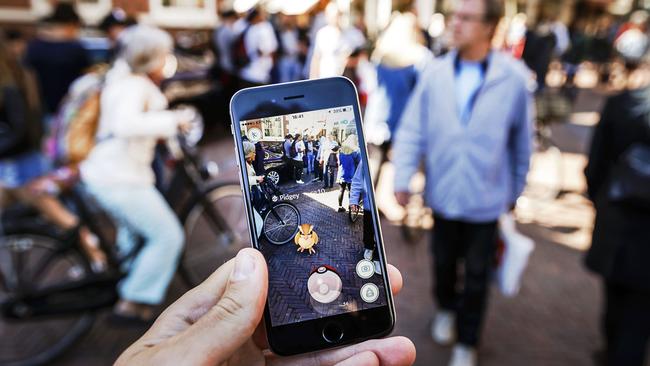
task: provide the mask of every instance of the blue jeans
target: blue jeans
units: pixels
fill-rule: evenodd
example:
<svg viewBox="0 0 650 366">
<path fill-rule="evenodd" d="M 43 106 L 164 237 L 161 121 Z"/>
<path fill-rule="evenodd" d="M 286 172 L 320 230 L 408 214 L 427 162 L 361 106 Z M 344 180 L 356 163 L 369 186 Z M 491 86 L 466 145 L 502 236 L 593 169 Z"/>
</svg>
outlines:
<svg viewBox="0 0 650 366">
<path fill-rule="evenodd" d="M 134 246 L 138 236 L 144 239 L 144 247 L 132 261 L 127 264 L 128 274 L 120 283 L 118 289 L 121 299 L 144 304 L 157 305 L 163 302 L 167 288 L 175 273 L 184 242 L 184 232 L 180 222 L 159 191 L 152 186 L 101 186 L 86 184 L 87 189 L 114 220 L 117 228 L 117 241 L 120 254 L 127 254 Z"/>
<path fill-rule="evenodd" d="M 308 164 L 307 169 L 307 173 L 309 174 L 313 172 L 314 172 L 314 161 L 315 157 L 313 153 L 314 152 L 308 152 L 307 155 L 307 160 Z"/>
</svg>

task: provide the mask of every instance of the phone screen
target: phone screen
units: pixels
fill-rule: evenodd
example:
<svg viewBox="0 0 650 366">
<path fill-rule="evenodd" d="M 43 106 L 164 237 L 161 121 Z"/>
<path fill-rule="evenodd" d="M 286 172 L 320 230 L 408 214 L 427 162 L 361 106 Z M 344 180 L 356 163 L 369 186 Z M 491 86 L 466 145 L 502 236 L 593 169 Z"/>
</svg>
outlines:
<svg viewBox="0 0 650 366">
<path fill-rule="evenodd" d="M 258 247 L 267 260 L 269 273 L 269 308 L 272 326 L 279 326 L 378 307 L 387 305 L 386 286 L 381 271 L 380 254 L 370 199 L 367 193 L 371 186 L 363 161 L 358 130 L 353 105 L 343 106 L 240 121 L 241 145 L 246 160 L 247 192 L 252 207 Z"/>
</svg>

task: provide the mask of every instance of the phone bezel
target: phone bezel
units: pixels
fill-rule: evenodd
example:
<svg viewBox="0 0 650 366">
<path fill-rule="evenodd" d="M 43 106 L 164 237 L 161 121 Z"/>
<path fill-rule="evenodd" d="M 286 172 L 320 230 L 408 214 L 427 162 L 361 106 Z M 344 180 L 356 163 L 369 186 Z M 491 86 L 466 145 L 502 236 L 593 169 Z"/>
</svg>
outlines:
<svg viewBox="0 0 650 366">
<path fill-rule="evenodd" d="M 237 165 L 248 218 L 249 237 L 254 248 L 260 248 L 253 225 L 253 213 L 249 195 L 243 191 L 248 185 L 248 177 L 241 145 L 242 138 L 239 125 L 239 121 L 280 115 L 347 106 L 352 104 L 359 138 L 359 144 L 366 176 L 371 181 L 368 158 L 356 88 L 349 79 L 342 77 L 333 77 L 242 89 L 233 96 L 230 103 L 231 125 L 236 151 Z M 383 279 L 385 284 L 387 305 L 375 308 L 273 327 L 271 326 L 269 305 L 267 300 L 264 317 L 268 341 L 272 351 L 280 355 L 293 355 L 360 342 L 366 339 L 383 337 L 391 332 L 395 323 L 395 310 L 387 270 L 384 243 L 375 202 L 374 188 L 367 193 L 372 203 L 372 215 Z M 345 328 L 343 339 L 334 343 L 326 341 L 322 335 L 323 329 L 332 323 Z"/>
</svg>

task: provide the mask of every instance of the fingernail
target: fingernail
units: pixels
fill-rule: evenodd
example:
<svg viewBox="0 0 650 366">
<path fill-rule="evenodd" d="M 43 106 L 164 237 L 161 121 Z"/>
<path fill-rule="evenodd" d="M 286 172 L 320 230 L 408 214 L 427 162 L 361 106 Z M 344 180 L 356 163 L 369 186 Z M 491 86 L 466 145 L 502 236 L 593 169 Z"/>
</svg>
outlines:
<svg viewBox="0 0 650 366">
<path fill-rule="evenodd" d="M 245 251 L 240 251 L 236 257 L 235 261 L 235 265 L 233 271 L 231 275 L 231 281 L 241 281 L 246 279 L 254 272 L 255 268 L 255 260 L 250 254 Z"/>
</svg>

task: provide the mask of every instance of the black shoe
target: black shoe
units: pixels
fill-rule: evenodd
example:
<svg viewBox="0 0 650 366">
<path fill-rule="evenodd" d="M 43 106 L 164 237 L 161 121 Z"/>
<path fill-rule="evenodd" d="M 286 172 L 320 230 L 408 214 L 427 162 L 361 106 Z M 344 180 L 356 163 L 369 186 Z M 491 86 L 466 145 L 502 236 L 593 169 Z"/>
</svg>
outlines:
<svg viewBox="0 0 650 366">
<path fill-rule="evenodd" d="M 338 208 L 338 212 L 346 212 L 346 209 L 345 208 L 341 206 L 341 207 Z"/>
</svg>

